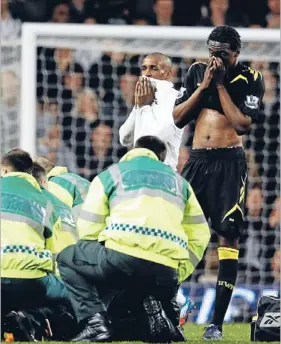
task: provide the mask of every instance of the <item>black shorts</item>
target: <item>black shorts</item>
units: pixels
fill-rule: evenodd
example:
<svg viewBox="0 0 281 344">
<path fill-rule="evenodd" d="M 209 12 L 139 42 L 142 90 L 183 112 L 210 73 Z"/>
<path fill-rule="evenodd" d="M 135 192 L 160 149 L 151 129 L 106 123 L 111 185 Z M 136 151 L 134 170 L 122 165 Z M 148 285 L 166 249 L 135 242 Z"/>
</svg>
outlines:
<svg viewBox="0 0 281 344">
<path fill-rule="evenodd" d="M 182 176 L 190 183 L 201 206 L 207 220 L 211 220 L 212 229 L 218 234 L 228 239 L 239 238 L 243 229 L 243 223 L 247 177 L 247 167 L 245 155 L 243 149 L 238 146 L 233 148 L 201 149 L 195 149 L 191 151 L 190 157 L 182 172 Z"/>
</svg>

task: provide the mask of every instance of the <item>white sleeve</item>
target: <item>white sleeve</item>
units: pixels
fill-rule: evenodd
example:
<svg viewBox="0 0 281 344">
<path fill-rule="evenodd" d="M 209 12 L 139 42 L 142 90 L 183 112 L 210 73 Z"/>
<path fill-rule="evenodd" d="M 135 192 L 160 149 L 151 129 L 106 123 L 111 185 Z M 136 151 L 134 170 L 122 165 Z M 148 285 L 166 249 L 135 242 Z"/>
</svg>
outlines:
<svg viewBox="0 0 281 344">
<path fill-rule="evenodd" d="M 134 133 L 136 117 L 136 108 L 134 107 L 124 124 L 120 127 L 119 132 L 119 136 L 121 145 L 126 147 L 133 146 L 134 140 Z"/>
</svg>

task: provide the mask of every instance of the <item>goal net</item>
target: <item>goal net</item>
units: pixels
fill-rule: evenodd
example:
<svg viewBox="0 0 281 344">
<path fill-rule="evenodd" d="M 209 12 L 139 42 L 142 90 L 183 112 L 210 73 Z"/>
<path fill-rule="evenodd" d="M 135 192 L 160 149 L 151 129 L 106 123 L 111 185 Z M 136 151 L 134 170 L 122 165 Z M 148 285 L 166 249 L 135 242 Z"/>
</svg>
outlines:
<svg viewBox="0 0 281 344">
<path fill-rule="evenodd" d="M 71 171 L 90 179 L 117 160 L 126 152 L 119 144 L 118 131 L 133 106 L 134 87 L 140 72 L 140 64 L 144 55 L 157 51 L 169 55 L 173 61 L 172 75 L 175 87 L 179 89 L 183 78 L 192 62 L 208 59 L 206 40 L 211 28 L 174 28 L 84 25 L 24 24 L 21 42 L 6 42 L 2 48 L 2 80 L 1 153 L 19 145 L 33 154 L 46 156 L 56 164 L 66 166 Z M 226 321 L 247 321 L 254 309 L 258 296 L 262 293 L 273 293 L 280 280 L 280 256 L 278 230 L 280 212 L 279 205 L 279 65 L 280 53 L 279 32 L 275 30 L 252 29 L 240 29 L 243 45 L 240 60 L 263 73 L 266 89 L 260 122 L 255 124 L 244 142 L 249 166 L 249 185 L 245 226 L 246 230 L 241 242 L 240 271 L 231 306 L 226 317 Z M 190 281 L 183 284 L 183 292 L 195 300 L 197 307 L 191 320 L 201 323 L 209 321 L 214 302 L 217 265 L 216 241 L 214 237 L 203 261 Z M 193 124 L 186 127 L 179 160 L 179 171 L 187 160 L 192 139 Z"/>
</svg>

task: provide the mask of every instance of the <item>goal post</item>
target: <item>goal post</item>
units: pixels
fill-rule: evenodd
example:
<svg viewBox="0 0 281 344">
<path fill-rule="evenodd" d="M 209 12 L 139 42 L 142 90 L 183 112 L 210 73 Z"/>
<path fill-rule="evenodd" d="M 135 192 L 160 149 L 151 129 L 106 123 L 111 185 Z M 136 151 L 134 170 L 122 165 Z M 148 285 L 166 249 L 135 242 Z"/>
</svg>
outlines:
<svg viewBox="0 0 281 344">
<path fill-rule="evenodd" d="M 113 51 L 147 54 L 154 51 L 158 51 L 173 56 L 192 58 L 206 58 L 208 53 L 206 47 L 206 39 L 213 28 L 189 27 L 167 27 L 133 26 L 95 25 L 26 23 L 22 26 L 21 51 L 21 85 L 20 128 L 19 143 L 21 148 L 29 151 L 32 156 L 36 155 L 36 66 L 37 59 L 36 52 L 37 46 L 44 47 L 77 48 L 92 50 L 104 48 Z M 239 29 L 244 48 L 241 53 L 241 59 L 264 61 L 279 62 L 280 56 L 280 30 L 268 29 L 244 29 Z"/>
</svg>

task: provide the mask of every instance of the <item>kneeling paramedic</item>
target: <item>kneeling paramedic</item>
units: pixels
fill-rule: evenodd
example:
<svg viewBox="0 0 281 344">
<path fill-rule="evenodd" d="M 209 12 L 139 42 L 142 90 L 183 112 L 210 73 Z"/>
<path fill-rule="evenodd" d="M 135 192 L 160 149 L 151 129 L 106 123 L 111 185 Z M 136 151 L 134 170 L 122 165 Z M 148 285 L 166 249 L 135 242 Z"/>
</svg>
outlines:
<svg viewBox="0 0 281 344">
<path fill-rule="evenodd" d="M 83 329 L 72 341 L 111 341 L 114 337 L 106 306 L 102 301 L 104 293 L 109 289 L 134 291 L 134 295 L 141 301 L 142 311 L 147 320 L 147 336 L 151 342 L 185 341 L 184 335 L 178 327 L 178 315 L 174 308 L 174 304 L 179 284 L 189 276 L 202 258 L 210 237 L 209 227 L 190 185 L 168 166 L 163 163 L 166 155 L 166 145 L 154 136 L 144 136 L 137 140 L 134 149 L 127 153 L 118 164 L 113 165 L 98 175 L 92 182 L 78 221 L 78 228 L 80 239 L 76 245 L 68 247 L 58 255 L 58 264 L 61 276 L 65 283 L 77 318 Z"/>
</svg>

